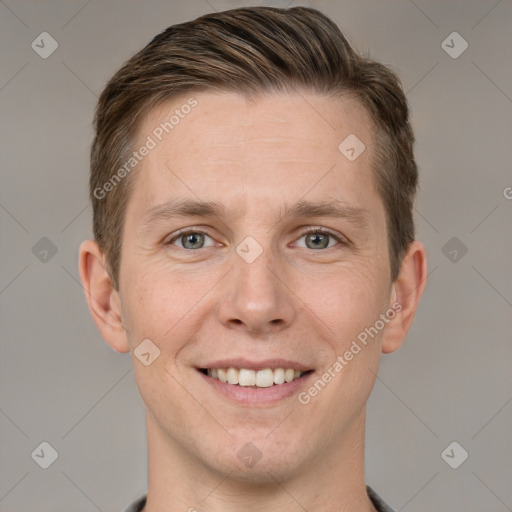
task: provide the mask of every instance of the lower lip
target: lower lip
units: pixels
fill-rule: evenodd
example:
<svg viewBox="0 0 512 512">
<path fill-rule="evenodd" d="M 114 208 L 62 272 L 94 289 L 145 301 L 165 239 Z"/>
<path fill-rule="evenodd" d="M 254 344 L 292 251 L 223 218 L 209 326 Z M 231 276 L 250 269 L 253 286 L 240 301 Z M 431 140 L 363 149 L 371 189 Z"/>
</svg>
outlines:
<svg viewBox="0 0 512 512">
<path fill-rule="evenodd" d="M 241 405 L 255 406 L 260 405 L 269 405 L 274 404 L 297 393 L 302 388 L 307 386 L 314 372 L 309 373 L 300 378 L 288 383 L 259 388 L 248 387 L 224 383 L 197 370 L 199 374 L 209 386 L 224 396 Z"/>
</svg>

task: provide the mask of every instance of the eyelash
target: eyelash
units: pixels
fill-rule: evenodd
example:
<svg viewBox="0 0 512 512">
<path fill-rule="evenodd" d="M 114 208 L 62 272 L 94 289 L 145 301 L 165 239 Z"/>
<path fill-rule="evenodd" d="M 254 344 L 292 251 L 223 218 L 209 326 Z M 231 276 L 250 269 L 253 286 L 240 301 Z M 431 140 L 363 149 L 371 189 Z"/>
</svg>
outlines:
<svg viewBox="0 0 512 512">
<path fill-rule="evenodd" d="M 323 228 L 315 227 L 311 227 L 313 228 L 308 228 L 300 232 L 299 238 L 301 238 L 305 235 L 312 234 L 324 234 L 328 235 L 336 240 L 340 245 L 344 246 L 348 245 L 348 242 L 337 235 Z M 197 229 L 187 228 L 178 232 L 173 238 L 168 241 L 165 245 L 173 245 L 173 242 L 187 235 L 192 234 L 200 234 L 208 236 L 213 239 L 207 232 Z M 182 248 L 188 251 L 196 251 L 199 249 L 190 249 Z M 320 250 L 325 250 L 333 247 L 329 247 Z"/>
</svg>

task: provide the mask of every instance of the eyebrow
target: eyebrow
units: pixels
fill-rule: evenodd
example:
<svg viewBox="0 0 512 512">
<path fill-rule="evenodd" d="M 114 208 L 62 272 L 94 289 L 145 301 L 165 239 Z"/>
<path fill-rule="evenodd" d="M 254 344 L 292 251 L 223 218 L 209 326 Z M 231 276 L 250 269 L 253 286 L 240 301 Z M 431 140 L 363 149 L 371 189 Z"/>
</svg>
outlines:
<svg viewBox="0 0 512 512">
<path fill-rule="evenodd" d="M 187 199 L 175 199 L 149 209 L 143 217 L 140 230 L 145 231 L 151 229 L 152 225 L 180 217 L 216 217 L 222 219 L 227 219 L 227 211 L 224 205 L 218 202 Z M 285 204 L 284 215 L 280 216 L 279 223 L 284 217 L 301 218 L 310 218 L 321 217 L 340 218 L 350 222 L 360 229 L 367 229 L 369 225 L 369 212 L 361 208 L 356 207 L 338 199 L 317 202 L 301 200 L 292 205 Z M 242 212 L 238 209 L 232 212 L 237 216 Z"/>
</svg>

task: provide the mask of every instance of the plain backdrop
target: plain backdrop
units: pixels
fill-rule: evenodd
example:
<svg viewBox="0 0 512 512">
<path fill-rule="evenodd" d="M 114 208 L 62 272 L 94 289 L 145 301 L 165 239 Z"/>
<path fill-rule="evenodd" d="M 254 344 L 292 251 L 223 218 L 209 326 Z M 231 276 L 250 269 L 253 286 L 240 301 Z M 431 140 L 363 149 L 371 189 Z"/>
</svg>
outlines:
<svg viewBox="0 0 512 512">
<path fill-rule="evenodd" d="M 0 303 L 1 308 L 0 389 L 0 512 L 117 512 L 147 489 L 144 409 L 134 379 L 130 355 L 114 353 L 100 337 L 88 311 L 78 275 L 77 263 L 79 242 L 91 236 L 91 208 L 88 202 L 88 154 L 92 136 L 91 121 L 98 94 L 120 65 L 162 29 L 206 13 L 244 5 L 313 6 L 331 16 L 359 51 L 390 66 L 399 74 L 411 106 L 421 184 L 415 211 L 417 236 L 427 247 L 430 280 L 406 344 L 395 354 L 384 356 L 368 409 L 366 479 L 397 512 L 500 512 L 512 509 L 512 371 L 512 229 L 512 151 L 512 5 L 510 0 L 451 1 L 405 0 L 243 2 L 223 0 L 133 1 L 43 1 L 7 0 L 0 4 L 1 238 Z M 45 470 L 36 456 L 42 449 L 48 457 L 55 451 L 58 458 Z M 43 37 L 46 52 L 59 45 L 46 59 L 31 45 Z M 469 457 L 455 470 L 448 463 L 458 465 L 467 451 Z"/>
</svg>

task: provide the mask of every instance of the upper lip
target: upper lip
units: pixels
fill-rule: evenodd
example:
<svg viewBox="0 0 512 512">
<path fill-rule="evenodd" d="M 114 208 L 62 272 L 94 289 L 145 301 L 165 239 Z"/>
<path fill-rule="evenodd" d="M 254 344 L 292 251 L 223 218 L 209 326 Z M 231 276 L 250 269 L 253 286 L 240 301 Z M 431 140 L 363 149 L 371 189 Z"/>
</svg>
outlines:
<svg viewBox="0 0 512 512">
<path fill-rule="evenodd" d="M 304 372 L 312 369 L 312 368 L 295 361 L 278 358 L 262 360 L 260 361 L 249 360 L 244 358 L 238 358 L 234 359 L 222 359 L 208 362 L 198 367 L 204 369 L 224 369 L 232 367 L 237 368 L 250 369 L 255 371 L 269 368 L 274 369 L 279 368 L 288 369 L 292 369 Z"/>
</svg>

